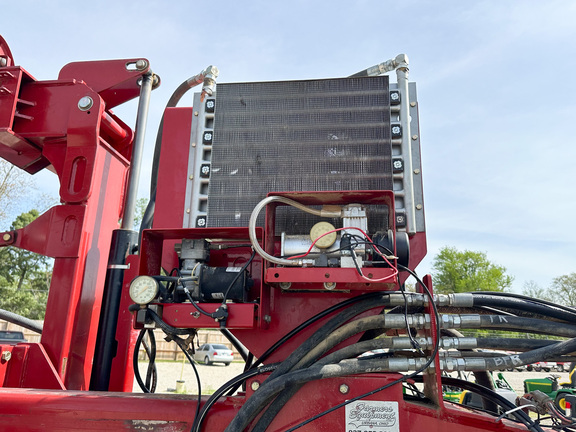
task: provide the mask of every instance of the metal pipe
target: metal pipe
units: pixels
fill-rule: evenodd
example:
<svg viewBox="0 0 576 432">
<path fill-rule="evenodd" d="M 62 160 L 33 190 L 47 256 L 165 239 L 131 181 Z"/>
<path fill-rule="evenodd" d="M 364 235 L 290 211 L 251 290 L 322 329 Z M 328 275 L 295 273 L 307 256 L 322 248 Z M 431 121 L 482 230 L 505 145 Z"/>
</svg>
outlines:
<svg viewBox="0 0 576 432">
<path fill-rule="evenodd" d="M 141 170 L 141 165 L 147 120 L 147 116 L 150 103 L 150 98 L 153 85 L 153 73 L 149 72 L 142 77 L 141 89 L 135 129 L 136 129 L 132 153 L 132 157 L 128 179 L 128 183 L 121 228 L 129 230 L 133 229 L 139 179 Z"/>
<path fill-rule="evenodd" d="M 411 143 L 410 110 L 409 83 L 408 79 L 409 73 L 409 61 L 407 55 L 401 54 L 395 58 L 397 65 L 396 71 L 398 88 L 402 102 L 400 106 L 400 123 L 402 130 L 401 145 L 403 158 L 405 167 L 404 188 L 405 196 L 404 201 L 404 205 L 406 212 L 406 221 L 407 231 L 410 235 L 416 233 L 416 219 L 414 197 L 413 172 L 412 150 Z"/>
</svg>

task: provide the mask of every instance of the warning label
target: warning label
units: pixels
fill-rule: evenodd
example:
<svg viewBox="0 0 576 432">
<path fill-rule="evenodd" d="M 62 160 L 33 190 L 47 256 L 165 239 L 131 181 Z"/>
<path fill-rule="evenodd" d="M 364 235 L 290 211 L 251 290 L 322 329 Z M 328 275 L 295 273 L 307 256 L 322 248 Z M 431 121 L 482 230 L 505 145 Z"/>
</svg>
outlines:
<svg viewBox="0 0 576 432">
<path fill-rule="evenodd" d="M 365 401 L 359 400 L 346 405 L 346 432 L 399 432 L 398 402 L 380 401 Z"/>
</svg>

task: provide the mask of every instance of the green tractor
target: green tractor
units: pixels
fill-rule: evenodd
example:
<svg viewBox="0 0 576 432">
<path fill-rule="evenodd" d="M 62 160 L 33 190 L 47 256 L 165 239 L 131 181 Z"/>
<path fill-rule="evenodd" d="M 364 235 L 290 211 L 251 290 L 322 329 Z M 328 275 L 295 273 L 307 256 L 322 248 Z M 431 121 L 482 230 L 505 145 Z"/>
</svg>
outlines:
<svg viewBox="0 0 576 432">
<path fill-rule="evenodd" d="M 526 379 L 524 382 L 524 392 L 527 393 L 537 390 L 541 391 L 554 400 L 556 406 L 560 409 L 562 413 L 566 413 L 566 395 L 576 395 L 576 376 L 574 373 L 576 369 L 572 368 L 568 382 L 559 383 L 558 381 L 559 375 L 552 374 L 548 377 L 539 379 Z"/>
</svg>

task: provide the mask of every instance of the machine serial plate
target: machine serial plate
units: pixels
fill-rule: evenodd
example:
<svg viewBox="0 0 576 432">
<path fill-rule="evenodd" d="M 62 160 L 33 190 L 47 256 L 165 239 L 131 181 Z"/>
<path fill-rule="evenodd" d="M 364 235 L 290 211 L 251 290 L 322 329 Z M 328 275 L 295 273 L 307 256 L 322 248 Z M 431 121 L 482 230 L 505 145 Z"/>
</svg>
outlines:
<svg viewBox="0 0 576 432">
<path fill-rule="evenodd" d="M 387 401 L 369 401 L 359 400 L 346 405 L 346 432 L 399 432 L 399 424 L 398 403 Z"/>
</svg>

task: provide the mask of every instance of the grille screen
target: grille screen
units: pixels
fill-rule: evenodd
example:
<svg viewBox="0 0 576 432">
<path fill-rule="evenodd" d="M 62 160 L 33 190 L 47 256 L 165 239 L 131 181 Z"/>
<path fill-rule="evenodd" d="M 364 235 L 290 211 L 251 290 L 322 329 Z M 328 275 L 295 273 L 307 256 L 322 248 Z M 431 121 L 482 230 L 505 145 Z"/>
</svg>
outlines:
<svg viewBox="0 0 576 432">
<path fill-rule="evenodd" d="M 219 84 L 217 88 L 207 215 L 207 225 L 213 227 L 224 226 L 237 227 L 246 226 L 254 206 L 270 192 L 295 191 L 392 190 L 392 176 L 388 76 L 381 77 L 248 83 Z M 276 224 L 291 233 L 298 233 L 298 226 L 303 226 L 304 233 L 314 221 L 301 212 L 283 208 Z M 371 232 L 388 227 L 381 222 L 387 220 L 387 209 L 375 208 L 369 218 L 372 223 Z"/>
</svg>

